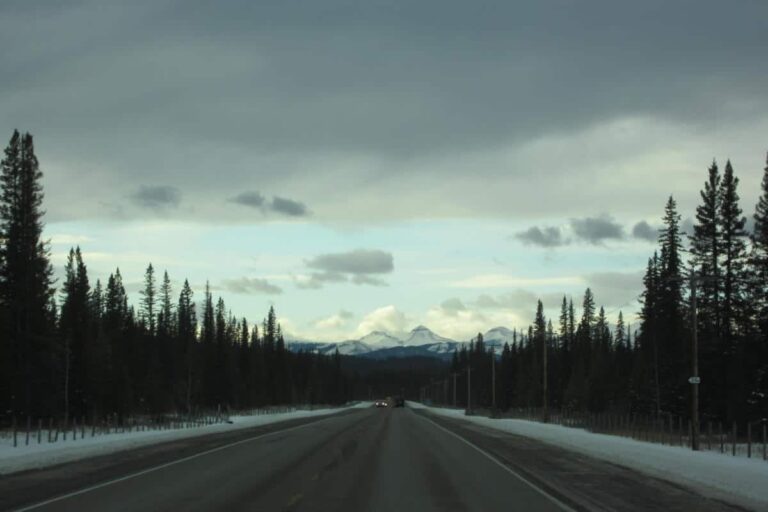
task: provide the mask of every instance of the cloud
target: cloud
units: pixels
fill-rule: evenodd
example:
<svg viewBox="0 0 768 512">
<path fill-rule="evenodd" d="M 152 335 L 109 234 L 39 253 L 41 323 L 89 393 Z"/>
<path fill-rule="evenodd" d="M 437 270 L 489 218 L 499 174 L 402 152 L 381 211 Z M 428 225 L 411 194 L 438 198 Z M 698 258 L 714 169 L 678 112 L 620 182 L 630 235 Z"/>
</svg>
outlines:
<svg viewBox="0 0 768 512">
<path fill-rule="evenodd" d="M 556 227 L 547 227 L 541 228 L 534 226 L 526 230 L 513 235 L 527 245 L 535 245 L 543 247 L 558 247 L 566 244 L 567 242 L 563 237 L 560 228 Z"/>
<path fill-rule="evenodd" d="M 609 215 L 602 215 L 597 217 L 587 217 L 579 219 L 572 219 L 570 224 L 573 232 L 576 237 L 592 244 L 599 244 L 606 240 L 613 239 L 622 239 L 624 235 L 622 226 L 614 221 Z"/>
<path fill-rule="evenodd" d="M 658 238 L 658 229 L 651 226 L 647 221 L 641 221 L 633 226 L 632 231 L 632 235 L 633 237 L 651 242 L 655 242 Z"/>
<path fill-rule="evenodd" d="M 275 196 L 269 201 L 258 191 L 245 191 L 229 199 L 229 201 L 238 204 L 259 210 L 264 214 L 272 212 L 293 217 L 300 217 L 309 215 L 309 211 L 304 203 L 283 197 Z"/>
<path fill-rule="evenodd" d="M 304 216 L 308 215 L 308 211 L 306 205 L 303 203 L 289 199 L 275 196 L 270 205 L 270 209 L 276 212 L 295 217 Z"/>
<path fill-rule="evenodd" d="M 352 251 L 339 253 L 324 254 L 314 257 L 306 263 L 308 267 L 313 268 L 327 272 L 334 272 L 356 274 L 380 274 L 393 272 L 394 267 L 392 254 L 379 250 L 369 250 L 360 249 Z"/>
<path fill-rule="evenodd" d="M 169 186 L 153 186 L 141 185 L 131 196 L 132 200 L 141 207 L 159 210 L 159 209 L 174 208 L 178 207 L 181 200 L 181 196 L 180 192 L 177 188 Z"/>
<path fill-rule="evenodd" d="M 69 246 L 82 244 L 94 240 L 90 237 L 85 235 L 76 235 L 61 233 L 50 235 L 50 243 L 54 245 L 67 245 Z"/>
<path fill-rule="evenodd" d="M 322 287 L 324 283 L 335 282 L 350 282 L 358 285 L 387 286 L 386 282 L 378 276 L 390 273 L 394 270 L 393 257 L 391 253 L 379 250 L 371 250 L 360 249 L 347 252 L 322 254 L 304 262 L 307 267 L 314 270 L 309 276 L 300 276 L 295 279 L 299 288 L 317 289 Z"/>
<path fill-rule="evenodd" d="M 352 318 L 354 318 L 354 314 L 345 310 L 340 310 L 339 312 L 326 318 L 319 320 L 313 324 L 315 328 L 323 330 L 337 330 L 345 327 Z"/>
<path fill-rule="evenodd" d="M 584 276 L 585 285 L 590 287 L 595 296 L 595 300 L 597 304 L 604 305 L 608 308 L 622 308 L 635 306 L 643 287 L 642 282 L 644 271 L 632 271 L 628 272 L 600 272 L 588 274 Z M 574 298 L 575 304 L 581 301 Z"/>
<path fill-rule="evenodd" d="M 224 289 L 233 293 L 242 294 L 263 294 L 274 295 L 281 294 L 283 290 L 278 286 L 269 283 L 266 279 L 242 277 L 237 279 L 229 279 L 222 281 L 222 286 Z"/>
<path fill-rule="evenodd" d="M 262 209 L 266 201 L 265 200 L 264 196 L 257 191 L 246 191 L 237 195 L 230 199 L 231 202 L 254 208 Z"/>
<path fill-rule="evenodd" d="M 528 286 L 567 285 L 582 284 L 582 278 L 571 276 L 535 278 L 526 278 L 503 274 L 481 274 L 450 283 L 449 286 L 459 288 L 504 288 Z"/>
<path fill-rule="evenodd" d="M 314 272 L 308 275 L 302 275 L 294 276 L 294 281 L 299 289 L 320 289 L 325 283 L 334 283 L 349 282 L 349 277 L 344 274 L 336 272 Z"/>
<path fill-rule="evenodd" d="M 396 335 L 401 334 L 407 331 L 411 323 L 406 315 L 400 311 L 393 305 L 389 305 L 377 309 L 367 314 L 358 325 L 357 332 L 358 336 L 363 336 L 373 331 L 384 331 Z"/>
</svg>

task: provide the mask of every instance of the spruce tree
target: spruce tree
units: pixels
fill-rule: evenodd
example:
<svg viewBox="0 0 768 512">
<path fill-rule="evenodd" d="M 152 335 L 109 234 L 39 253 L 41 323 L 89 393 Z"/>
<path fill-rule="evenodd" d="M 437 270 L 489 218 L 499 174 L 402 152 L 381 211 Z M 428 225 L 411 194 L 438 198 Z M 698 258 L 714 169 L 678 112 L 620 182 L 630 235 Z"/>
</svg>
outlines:
<svg viewBox="0 0 768 512">
<path fill-rule="evenodd" d="M 759 325 L 764 337 L 768 335 L 768 154 L 761 184 L 761 193 L 754 214 L 754 231 L 751 238 L 752 246 L 750 257 L 751 284 L 750 288 L 750 299 L 757 309 Z"/>
<path fill-rule="evenodd" d="M 153 265 L 150 263 L 145 271 L 144 284 L 144 288 L 140 292 L 142 297 L 141 302 L 141 308 L 140 312 L 142 321 L 150 336 L 156 333 L 156 299 L 157 295 L 156 282 Z"/>
<path fill-rule="evenodd" d="M 697 293 L 699 316 L 701 323 L 700 336 L 706 349 L 707 345 L 714 342 L 720 336 L 721 328 L 721 313 L 720 264 L 722 243 L 721 239 L 720 220 L 721 199 L 720 186 L 721 180 L 717 165 L 714 161 L 708 170 L 708 178 L 700 195 L 703 203 L 696 208 L 696 222 L 691 240 L 691 250 L 694 265 L 698 274 L 701 278 L 699 283 Z"/>
<path fill-rule="evenodd" d="M 48 245 L 42 240 L 43 222 L 41 171 L 35 153 L 32 135 L 14 131 L 0 164 L 0 241 L 0 304 L 2 311 L 0 318 L 0 356 L 3 360 L 3 376 L 0 407 L 15 414 L 41 414 L 51 407 L 50 377 L 55 366 L 50 308 L 53 291 Z"/>
<path fill-rule="evenodd" d="M 722 315 L 723 331 L 728 350 L 733 350 L 735 342 L 734 334 L 738 331 L 739 311 L 744 309 L 744 283 L 745 279 L 744 268 L 746 253 L 746 242 L 747 234 L 744 228 L 746 220 L 738 203 L 739 197 L 737 190 L 739 180 L 735 175 L 729 160 L 726 165 L 720 189 L 721 200 L 720 209 L 720 215 L 722 226 L 723 281 L 723 310 Z"/>
</svg>

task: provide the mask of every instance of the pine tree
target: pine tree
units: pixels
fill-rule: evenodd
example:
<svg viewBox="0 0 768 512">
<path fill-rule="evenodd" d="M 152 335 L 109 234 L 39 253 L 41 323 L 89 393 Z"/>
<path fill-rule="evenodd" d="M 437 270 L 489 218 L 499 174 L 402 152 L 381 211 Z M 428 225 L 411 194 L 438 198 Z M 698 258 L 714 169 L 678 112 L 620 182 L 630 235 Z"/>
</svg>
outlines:
<svg viewBox="0 0 768 512">
<path fill-rule="evenodd" d="M 701 279 L 697 290 L 699 315 L 702 327 L 700 337 L 706 346 L 709 341 L 715 341 L 721 334 L 721 315 L 720 264 L 722 243 L 720 229 L 720 219 L 721 199 L 720 186 L 721 180 L 717 165 L 714 161 L 708 170 L 708 179 L 705 183 L 704 188 L 700 193 L 702 202 L 696 209 L 696 223 L 694 227 L 694 233 L 691 239 L 691 251 L 693 258 L 693 262 Z"/>
<path fill-rule="evenodd" d="M 41 172 L 35 154 L 32 136 L 14 131 L 0 166 L 0 241 L 0 303 L 3 313 L 0 317 L 0 354 L 3 360 L 0 400 L 0 410 L 26 414 L 39 414 L 50 408 L 50 376 L 54 367 L 52 334 L 54 326 L 50 324 L 50 305 L 53 293 L 51 269 L 48 246 L 42 239 L 43 223 Z"/>
<path fill-rule="evenodd" d="M 747 234 L 745 228 L 746 218 L 742 216 L 742 211 L 738 203 L 739 197 L 737 190 L 739 180 L 735 175 L 729 160 L 726 165 L 720 189 L 721 201 L 720 215 L 722 224 L 722 253 L 724 258 L 723 267 L 723 309 L 722 313 L 723 331 L 728 350 L 733 350 L 735 342 L 734 335 L 738 331 L 739 309 L 744 309 L 744 269 Z"/>
<path fill-rule="evenodd" d="M 142 297 L 141 302 L 141 308 L 140 312 L 142 321 L 150 336 L 156 334 L 156 298 L 157 294 L 156 287 L 156 281 L 152 264 L 150 263 L 146 269 L 144 281 L 144 289 L 140 292 Z"/>
<path fill-rule="evenodd" d="M 737 190 L 739 181 L 735 175 L 729 160 L 726 164 L 720 189 L 721 199 L 720 211 L 722 239 L 722 254 L 724 259 L 722 265 L 723 294 L 722 299 L 722 347 L 721 360 L 718 366 L 723 379 L 719 383 L 724 386 L 719 392 L 719 399 L 725 403 L 718 408 L 729 421 L 743 416 L 746 403 L 742 398 L 747 392 L 748 380 L 745 356 L 744 337 L 749 328 L 749 321 L 747 312 L 750 308 L 745 295 L 745 280 L 746 242 L 747 234 L 744 229 L 746 220 L 738 203 L 739 197 Z"/>
<path fill-rule="evenodd" d="M 759 325 L 764 337 L 768 335 L 768 154 L 761 184 L 761 194 L 754 215 L 754 231 L 752 237 L 752 249 L 750 257 L 750 271 L 752 278 L 751 282 L 750 299 L 757 309 Z"/>
<path fill-rule="evenodd" d="M 160 311 L 158 315 L 158 332 L 160 336 L 171 336 L 174 331 L 172 295 L 172 289 L 170 279 L 166 270 L 163 275 L 163 279 L 160 290 Z"/>
<path fill-rule="evenodd" d="M 184 380 L 181 392 L 183 398 L 183 402 L 188 413 L 192 410 L 191 404 L 194 384 L 195 364 L 194 358 L 197 328 L 195 305 L 193 301 L 193 292 L 189 284 L 188 280 L 185 279 L 179 298 L 177 310 L 177 319 L 178 329 L 177 334 L 178 344 L 177 357 L 180 357 L 183 365 Z"/>
</svg>

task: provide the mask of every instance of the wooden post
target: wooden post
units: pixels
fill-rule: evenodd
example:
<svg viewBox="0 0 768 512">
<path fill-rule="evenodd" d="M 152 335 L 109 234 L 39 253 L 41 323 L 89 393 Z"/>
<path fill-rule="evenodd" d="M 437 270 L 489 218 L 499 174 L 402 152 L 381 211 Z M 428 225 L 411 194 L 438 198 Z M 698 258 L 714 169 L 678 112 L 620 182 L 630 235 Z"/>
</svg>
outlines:
<svg viewBox="0 0 768 512">
<path fill-rule="evenodd" d="M 752 450 L 752 442 L 751 427 L 751 423 L 747 422 L 747 454 L 748 458 L 751 458 Z"/>
<path fill-rule="evenodd" d="M 724 440 L 723 435 L 722 422 L 718 422 L 718 431 L 720 443 L 720 453 L 724 453 Z"/>
<path fill-rule="evenodd" d="M 708 423 L 707 448 L 709 452 L 712 448 L 711 444 L 712 430 L 712 424 L 710 420 Z"/>
<path fill-rule="evenodd" d="M 29 416 L 27 417 L 26 432 L 26 438 L 25 445 L 29 445 L 30 436 L 31 424 L 31 417 Z"/>
<path fill-rule="evenodd" d="M 736 422 L 734 420 L 732 427 L 732 456 L 736 456 L 737 426 Z"/>
<path fill-rule="evenodd" d="M 38 433 L 37 438 L 38 444 L 41 444 L 42 440 L 42 419 L 38 419 Z"/>
<path fill-rule="evenodd" d="M 17 448 L 17 425 L 16 418 L 14 415 L 12 419 L 13 437 L 13 446 Z"/>
</svg>

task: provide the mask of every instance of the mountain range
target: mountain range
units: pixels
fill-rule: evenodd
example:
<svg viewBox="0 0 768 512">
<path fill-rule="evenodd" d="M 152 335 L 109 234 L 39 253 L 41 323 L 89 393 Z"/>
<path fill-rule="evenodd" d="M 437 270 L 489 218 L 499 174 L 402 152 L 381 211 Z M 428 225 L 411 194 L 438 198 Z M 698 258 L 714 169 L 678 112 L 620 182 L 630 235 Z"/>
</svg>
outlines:
<svg viewBox="0 0 768 512">
<path fill-rule="evenodd" d="M 286 347 L 293 351 L 307 351 L 325 354 L 332 354 L 337 348 L 341 355 L 359 356 L 374 359 L 382 359 L 418 356 L 424 356 L 442 359 L 450 359 L 454 351 L 470 341 L 458 341 L 443 337 L 435 333 L 421 324 L 405 335 L 401 337 L 382 331 L 374 331 L 360 338 L 334 343 L 327 343 L 292 340 L 286 341 Z M 494 347 L 499 354 L 504 343 L 511 343 L 514 335 L 510 329 L 503 327 L 496 327 L 483 334 L 484 341 L 488 347 Z M 476 337 L 471 340 L 476 341 Z"/>
</svg>

